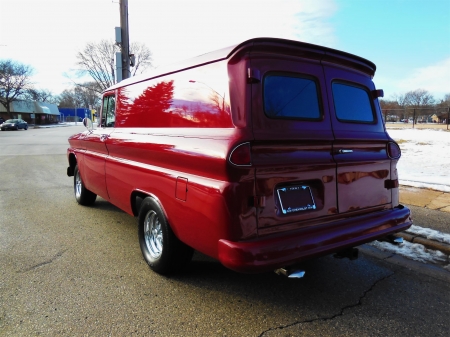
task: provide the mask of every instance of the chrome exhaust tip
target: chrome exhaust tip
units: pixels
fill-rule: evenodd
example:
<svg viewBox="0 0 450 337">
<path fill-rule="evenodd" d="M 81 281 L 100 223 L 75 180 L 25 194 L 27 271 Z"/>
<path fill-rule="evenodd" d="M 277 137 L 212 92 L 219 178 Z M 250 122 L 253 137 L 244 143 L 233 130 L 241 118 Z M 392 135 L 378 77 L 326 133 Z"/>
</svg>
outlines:
<svg viewBox="0 0 450 337">
<path fill-rule="evenodd" d="M 391 243 L 392 244 L 402 244 L 404 242 L 403 237 L 398 236 L 394 235 L 388 235 L 388 236 L 378 239 L 378 241 L 387 242 Z"/>
<path fill-rule="evenodd" d="M 274 271 L 276 274 L 285 276 L 289 278 L 303 278 L 305 274 L 305 271 L 296 269 L 280 268 L 279 268 Z"/>
</svg>

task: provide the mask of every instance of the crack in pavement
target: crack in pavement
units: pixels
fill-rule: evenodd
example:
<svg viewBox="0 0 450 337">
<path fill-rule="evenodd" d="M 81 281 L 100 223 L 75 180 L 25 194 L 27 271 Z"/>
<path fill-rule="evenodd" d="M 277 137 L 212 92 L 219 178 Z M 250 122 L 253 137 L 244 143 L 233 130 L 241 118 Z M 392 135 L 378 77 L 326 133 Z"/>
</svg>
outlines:
<svg viewBox="0 0 450 337">
<path fill-rule="evenodd" d="M 344 313 L 347 309 L 351 309 L 356 307 L 362 305 L 362 301 L 366 296 L 369 293 L 381 282 L 389 278 L 395 274 L 394 272 L 374 282 L 371 287 L 367 290 L 363 292 L 359 299 L 357 303 L 346 306 L 340 309 L 339 313 L 326 317 L 322 317 L 301 321 L 299 321 L 289 324 L 273 328 L 270 328 L 262 332 L 258 337 L 263 337 L 267 332 L 271 331 L 280 330 L 292 327 L 296 325 L 307 323 L 312 323 L 318 321 L 328 321 L 344 315 Z"/>
<path fill-rule="evenodd" d="M 23 273 L 24 273 L 51 263 L 53 262 L 62 256 L 67 250 L 67 249 L 57 253 L 57 254 L 48 260 L 37 264 L 30 267 L 24 270 L 18 272 Z"/>
</svg>

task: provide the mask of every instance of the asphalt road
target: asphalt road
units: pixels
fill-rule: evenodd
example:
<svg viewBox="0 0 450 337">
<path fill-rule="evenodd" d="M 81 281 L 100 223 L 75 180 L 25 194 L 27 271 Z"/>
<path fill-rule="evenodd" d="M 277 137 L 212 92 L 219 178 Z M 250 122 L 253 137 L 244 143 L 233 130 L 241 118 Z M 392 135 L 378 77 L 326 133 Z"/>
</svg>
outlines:
<svg viewBox="0 0 450 337">
<path fill-rule="evenodd" d="M 302 279 L 292 280 L 275 274 L 245 275 L 228 270 L 212 259 L 197 254 L 184 274 L 169 278 L 156 274 L 149 269 L 141 256 L 137 239 L 136 220 L 102 199 L 93 207 L 80 207 L 73 198 L 73 179 L 66 176 L 66 159 L 67 137 L 84 127 L 53 128 L 0 133 L 0 336 L 284 336 L 450 336 L 450 279 L 430 272 L 427 266 L 416 265 L 412 269 L 386 259 L 364 254 L 357 261 L 337 260 L 329 256 L 305 263 L 306 276 Z"/>
</svg>

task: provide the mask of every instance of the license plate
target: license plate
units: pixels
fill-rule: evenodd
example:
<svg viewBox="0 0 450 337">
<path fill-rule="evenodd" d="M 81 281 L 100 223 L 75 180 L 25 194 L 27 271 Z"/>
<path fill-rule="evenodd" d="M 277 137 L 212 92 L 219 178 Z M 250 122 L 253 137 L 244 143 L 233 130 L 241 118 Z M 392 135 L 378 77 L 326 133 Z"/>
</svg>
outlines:
<svg viewBox="0 0 450 337">
<path fill-rule="evenodd" d="M 283 214 L 287 214 L 297 212 L 316 209 L 316 207 L 310 187 L 306 185 L 297 185 L 293 186 L 289 186 L 277 188 L 277 192 L 281 209 Z"/>
</svg>

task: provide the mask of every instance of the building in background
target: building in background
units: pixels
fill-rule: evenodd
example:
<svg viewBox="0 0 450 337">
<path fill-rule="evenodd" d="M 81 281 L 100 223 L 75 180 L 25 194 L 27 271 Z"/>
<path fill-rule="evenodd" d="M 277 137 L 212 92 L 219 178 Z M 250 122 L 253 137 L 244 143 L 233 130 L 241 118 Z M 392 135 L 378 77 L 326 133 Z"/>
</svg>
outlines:
<svg viewBox="0 0 450 337">
<path fill-rule="evenodd" d="M 89 118 L 93 121 L 95 121 L 95 110 L 93 110 L 86 108 L 65 108 L 61 107 L 60 106 L 59 111 L 61 115 L 61 122 L 76 122 L 74 121 L 80 122 L 85 118 Z"/>
<path fill-rule="evenodd" d="M 0 116 L 6 120 L 12 118 L 17 118 L 25 120 L 29 124 L 43 125 L 50 124 L 58 123 L 60 120 L 60 113 L 58 107 L 54 104 L 44 102 L 32 101 L 15 101 L 10 104 L 11 113 L 8 115 L 3 105 L 0 105 Z"/>
</svg>

